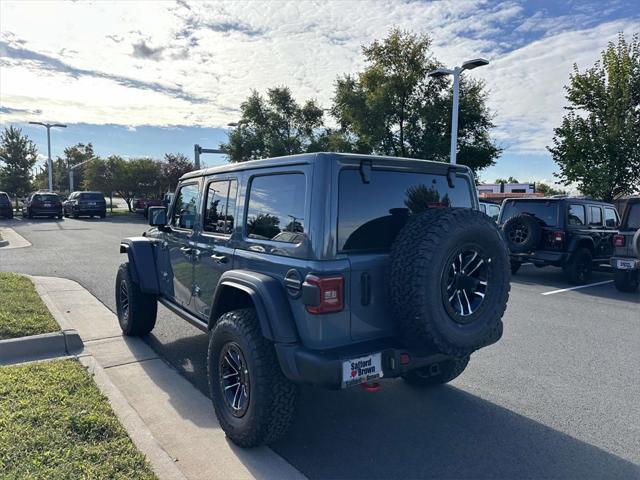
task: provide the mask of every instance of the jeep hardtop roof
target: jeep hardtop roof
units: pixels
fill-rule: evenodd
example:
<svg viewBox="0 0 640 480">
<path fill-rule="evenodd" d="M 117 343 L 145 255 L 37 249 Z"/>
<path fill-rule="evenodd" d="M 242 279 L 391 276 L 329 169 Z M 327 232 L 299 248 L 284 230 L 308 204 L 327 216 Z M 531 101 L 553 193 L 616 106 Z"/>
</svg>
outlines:
<svg viewBox="0 0 640 480">
<path fill-rule="evenodd" d="M 614 204 L 598 200 L 594 200 L 589 198 L 579 197 L 573 197 L 567 196 L 565 197 L 538 197 L 520 198 L 522 197 L 514 198 L 507 198 L 502 202 L 504 203 L 512 201 L 519 202 L 561 202 L 565 201 L 573 203 L 582 203 L 597 204 L 609 206 L 613 206 Z"/>
<path fill-rule="evenodd" d="M 372 160 L 379 164 L 383 163 L 391 166 L 395 165 L 409 167 L 413 165 L 417 168 L 424 168 L 427 164 L 444 173 L 450 168 L 454 168 L 459 173 L 470 173 L 470 169 L 462 165 L 452 165 L 448 163 L 426 160 L 411 158 L 385 156 L 328 152 L 318 152 L 286 156 L 232 163 L 226 165 L 211 167 L 190 172 L 183 175 L 180 180 L 235 171 L 301 164 L 307 164 L 334 159 L 344 163 L 354 164 L 363 160 Z"/>
</svg>

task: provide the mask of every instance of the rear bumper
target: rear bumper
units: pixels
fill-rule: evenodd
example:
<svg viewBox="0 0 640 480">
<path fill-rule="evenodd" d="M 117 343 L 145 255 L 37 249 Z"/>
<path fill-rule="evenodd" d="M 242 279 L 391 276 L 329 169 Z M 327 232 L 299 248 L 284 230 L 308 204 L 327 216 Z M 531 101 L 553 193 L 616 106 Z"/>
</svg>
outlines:
<svg viewBox="0 0 640 480">
<path fill-rule="evenodd" d="M 563 263 L 568 259 L 569 254 L 566 252 L 540 250 L 532 252 L 519 254 L 511 253 L 510 256 L 511 260 L 521 262 L 531 262 L 536 264 L 549 265 L 555 265 Z"/>
<path fill-rule="evenodd" d="M 77 207 L 77 206 L 72 208 L 72 212 L 77 215 L 97 215 L 106 214 L 106 207 Z"/>
<path fill-rule="evenodd" d="M 31 215 L 34 216 L 58 216 L 62 215 L 62 207 L 58 207 L 60 208 L 31 208 Z"/>
<path fill-rule="evenodd" d="M 382 341 L 367 342 L 329 350 L 310 350 L 298 344 L 275 344 L 276 351 L 282 371 L 291 380 L 297 383 L 307 383 L 331 389 L 338 389 L 342 387 L 342 371 L 343 361 L 355 359 L 376 353 L 381 353 L 383 378 L 393 378 L 415 369 L 444 361 L 452 357 L 437 352 L 404 348 L 391 340 L 380 340 Z M 400 364 L 402 354 L 408 354 L 410 361 L 405 365 Z"/>
<path fill-rule="evenodd" d="M 640 259 L 633 258 L 629 257 L 612 257 L 610 260 L 611 267 L 617 270 L 618 269 L 618 259 L 625 262 L 632 262 L 636 265 L 632 268 L 628 268 L 622 269 L 619 270 L 630 271 L 635 271 L 640 270 Z"/>
</svg>

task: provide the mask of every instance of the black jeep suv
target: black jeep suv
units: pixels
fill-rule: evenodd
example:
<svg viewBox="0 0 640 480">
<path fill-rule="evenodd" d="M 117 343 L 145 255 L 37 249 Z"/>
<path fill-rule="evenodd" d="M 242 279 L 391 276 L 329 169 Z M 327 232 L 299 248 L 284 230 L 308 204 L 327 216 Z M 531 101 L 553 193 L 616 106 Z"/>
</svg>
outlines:
<svg viewBox="0 0 640 480">
<path fill-rule="evenodd" d="M 294 413 L 299 383 L 338 389 L 365 383 L 374 389 L 377 379 L 399 377 L 414 385 L 426 387 L 448 382 L 463 372 L 473 351 L 496 342 L 502 335 L 502 318 L 508 298 L 510 277 L 508 253 L 495 222 L 478 210 L 473 174 L 465 167 L 411 159 L 321 153 L 246 162 L 191 172 L 182 177 L 169 208 L 151 206 L 148 219 L 153 228 L 142 237 L 123 239 L 120 250 L 129 258 L 118 270 L 115 289 L 118 318 L 125 335 L 145 335 L 154 328 L 158 301 L 209 335 L 208 374 L 212 401 L 221 426 L 234 443 L 247 447 L 274 441 L 287 431 Z"/>
<path fill-rule="evenodd" d="M 10 198 L 6 192 L 0 192 L 0 217 L 4 217 L 9 219 L 13 219 L 13 207 Z"/>
<path fill-rule="evenodd" d="M 106 201 L 104 196 L 101 192 L 81 191 L 72 192 L 67 200 L 63 203 L 63 212 L 65 217 L 73 216 L 71 217 L 76 218 L 80 216 L 86 216 L 90 217 L 97 216 L 101 218 L 106 218 Z"/>
<path fill-rule="evenodd" d="M 622 222 L 618 233 L 614 238 L 614 256 L 611 260 L 611 265 L 614 270 L 614 282 L 617 289 L 624 292 L 635 292 L 640 284 L 640 197 L 635 197 L 627 200 Z"/>
<path fill-rule="evenodd" d="M 539 267 L 551 265 L 563 268 L 566 279 L 571 283 L 576 284 L 586 283 L 589 279 L 594 264 L 607 264 L 613 253 L 613 237 L 617 232 L 620 217 L 612 204 L 581 198 L 566 197 L 564 198 L 544 198 L 506 199 L 503 203 L 499 222 L 510 252 L 512 273 L 515 274 L 523 262 L 530 262 Z"/>
</svg>

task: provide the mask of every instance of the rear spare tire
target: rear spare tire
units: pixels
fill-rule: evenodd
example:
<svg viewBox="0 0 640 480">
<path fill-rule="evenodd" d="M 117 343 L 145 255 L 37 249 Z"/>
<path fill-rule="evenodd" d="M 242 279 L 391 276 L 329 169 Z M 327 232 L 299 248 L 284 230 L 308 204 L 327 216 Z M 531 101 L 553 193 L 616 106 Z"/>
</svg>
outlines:
<svg viewBox="0 0 640 480">
<path fill-rule="evenodd" d="M 629 271 L 616 269 L 614 272 L 614 282 L 615 286 L 618 291 L 630 293 L 635 292 L 638 288 L 640 284 L 640 272 L 636 270 Z"/>
<path fill-rule="evenodd" d="M 487 216 L 475 209 L 433 209 L 411 217 L 396 238 L 391 251 L 390 292 L 393 313 L 406 340 L 411 345 L 433 347 L 444 353 L 459 357 L 463 357 L 482 347 L 496 342 L 502 335 L 502 319 L 508 300 L 510 285 L 510 262 L 507 250 L 496 224 Z"/>
<path fill-rule="evenodd" d="M 540 242 L 542 234 L 542 228 L 536 219 L 530 215 L 522 214 L 511 218 L 504 224 L 502 228 L 505 240 L 510 251 L 514 253 L 525 253 L 530 251 L 537 246 Z"/>
</svg>

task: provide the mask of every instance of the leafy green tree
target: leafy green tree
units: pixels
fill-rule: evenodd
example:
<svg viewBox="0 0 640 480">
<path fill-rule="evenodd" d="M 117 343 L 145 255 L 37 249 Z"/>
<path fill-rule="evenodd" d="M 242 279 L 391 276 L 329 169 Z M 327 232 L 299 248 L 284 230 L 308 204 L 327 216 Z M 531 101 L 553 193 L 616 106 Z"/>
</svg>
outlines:
<svg viewBox="0 0 640 480">
<path fill-rule="evenodd" d="M 261 214 L 249 219 L 247 223 L 248 230 L 251 234 L 270 239 L 278 235 L 281 231 L 279 227 L 280 221 L 278 217 L 270 214 Z"/>
<path fill-rule="evenodd" d="M 566 195 L 567 191 L 562 189 L 558 189 L 547 184 L 542 182 L 536 182 L 535 186 L 536 188 L 536 193 L 541 193 L 545 196 L 560 195 Z"/>
<path fill-rule="evenodd" d="M 277 87 L 268 90 L 266 98 L 254 90 L 241 106 L 241 118 L 236 128 L 229 132 L 228 142 L 220 147 L 228 153 L 231 163 L 261 158 L 293 154 L 319 150 L 319 139 L 322 134 L 320 130 L 323 124 L 323 111 L 314 100 L 308 100 L 302 106 L 294 99 L 288 87 Z"/>
<path fill-rule="evenodd" d="M 511 176 L 509 176 L 508 179 L 498 178 L 495 181 L 496 184 L 499 184 L 520 183 L 517 179 Z"/>
<path fill-rule="evenodd" d="M 439 66 L 431 51 L 431 39 L 426 35 L 419 35 L 395 29 L 385 38 L 362 48 L 367 65 L 363 71 L 355 75 L 345 75 L 337 79 L 332 113 L 337 120 L 344 137 L 352 143 L 352 151 L 445 161 L 449 160 L 452 91 L 450 78 L 428 78 L 428 72 Z M 462 75 L 460 85 L 459 130 L 457 159 L 459 163 L 467 165 L 476 171 L 492 165 L 502 151 L 491 139 L 489 133 L 493 127 L 492 116 L 486 105 L 487 94 L 483 82 Z"/>
<path fill-rule="evenodd" d="M 31 172 L 36 163 L 37 155 L 36 145 L 19 129 L 9 125 L 0 135 L 0 190 L 7 192 L 10 196 L 20 197 L 26 195 L 31 190 Z"/>
<path fill-rule="evenodd" d="M 161 167 L 162 180 L 169 191 L 173 191 L 176 187 L 181 176 L 193 170 L 195 165 L 182 153 L 167 153 L 164 157 Z"/>
<path fill-rule="evenodd" d="M 122 157 L 113 155 L 107 158 L 104 166 L 96 167 L 104 170 L 109 177 L 107 179 L 110 183 L 111 190 L 115 192 L 124 199 L 130 212 L 132 210 L 132 202 L 136 197 L 143 196 L 159 196 L 162 189 L 160 178 L 160 161 L 145 158 L 141 159 L 124 160 Z"/>
<path fill-rule="evenodd" d="M 68 192 L 70 187 L 69 176 L 69 167 L 76 165 L 94 158 L 95 154 L 91 143 L 86 144 L 78 143 L 78 144 L 65 148 L 63 157 L 58 157 L 53 163 L 53 178 L 54 190 L 61 192 Z M 84 166 L 74 169 L 74 189 L 78 188 L 83 185 L 84 173 Z"/>
<path fill-rule="evenodd" d="M 610 201 L 620 196 L 638 191 L 640 184 L 640 84 L 640 38 L 636 34 L 629 45 L 622 32 L 616 43 L 609 43 L 594 66 L 581 73 L 575 63 L 569 85 L 565 87 L 569 106 L 560 126 L 554 130 L 553 147 L 547 147 L 561 170 L 556 176 L 567 186 L 575 182 L 582 193 L 606 201 Z"/>
</svg>

